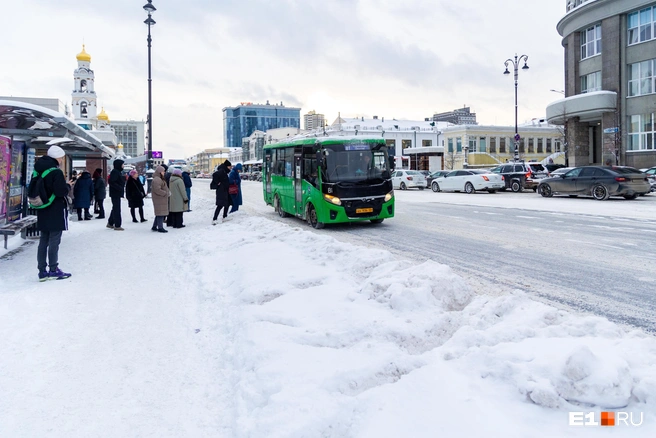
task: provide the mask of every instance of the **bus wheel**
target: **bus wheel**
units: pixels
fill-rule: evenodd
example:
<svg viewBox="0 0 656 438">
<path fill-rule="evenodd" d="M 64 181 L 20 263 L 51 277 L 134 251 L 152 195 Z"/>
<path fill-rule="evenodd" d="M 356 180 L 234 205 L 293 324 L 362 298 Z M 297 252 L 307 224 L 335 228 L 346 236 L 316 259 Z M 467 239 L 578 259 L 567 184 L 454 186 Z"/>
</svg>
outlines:
<svg viewBox="0 0 656 438">
<path fill-rule="evenodd" d="M 373 219 L 375 220 L 370 220 L 371 223 L 375 224 L 379 224 L 383 222 L 385 220 L 383 219 Z"/>
<path fill-rule="evenodd" d="M 308 212 L 307 217 L 308 222 L 312 227 L 316 229 L 320 229 L 324 228 L 325 224 L 321 222 L 318 221 L 317 214 L 315 209 L 312 204 L 308 204 Z"/>
<path fill-rule="evenodd" d="M 288 214 L 282 209 L 279 197 L 277 194 L 274 198 L 274 209 L 282 219 L 288 216 Z"/>
</svg>

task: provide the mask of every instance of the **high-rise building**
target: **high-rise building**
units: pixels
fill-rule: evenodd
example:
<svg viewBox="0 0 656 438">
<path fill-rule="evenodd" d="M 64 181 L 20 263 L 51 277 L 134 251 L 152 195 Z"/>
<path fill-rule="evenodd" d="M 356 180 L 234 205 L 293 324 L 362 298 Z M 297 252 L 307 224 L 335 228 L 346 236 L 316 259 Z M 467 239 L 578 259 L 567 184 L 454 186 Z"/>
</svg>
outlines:
<svg viewBox="0 0 656 438">
<path fill-rule="evenodd" d="M 562 126 L 569 166 L 596 164 L 619 164 L 642 168 L 656 164 L 656 108 L 654 104 L 656 89 L 656 2 L 652 0 L 566 0 L 565 14 L 557 24 L 557 30 L 561 36 L 564 49 L 565 97 L 557 99 L 546 108 L 548 122 Z"/>
<path fill-rule="evenodd" d="M 241 147 L 243 138 L 248 137 L 256 130 L 264 131 L 277 128 L 289 127 L 300 128 L 300 108 L 285 107 L 282 103 L 278 104 L 270 104 L 267 100 L 267 104 L 255 104 L 248 102 L 242 102 L 239 106 L 223 108 L 224 147 Z"/>
<path fill-rule="evenodd" d="M 448 112 L 438 113 L 433 115 L 433 121 L 447 122 L 458 125 L 468 124 L 469 125 L 476 125 L 476 113 L 470 113 L 470 107 L 464 107 Z"/>
<path fill-rule="evenodd" d="M 313 109 L 303 116 L 304 122 L 304 130 L 311 130 L 318 129 L 324 126 L 325 122 L 325 118 L 323 114 L 318 114 Z"/>
<path fill-rule="evenodd" d="M 118 140 L 123 146 L 124 153 L 128 156 L 133 157 L 143 155 L 145 151 L 145 122 L 141 121 L 112 121 L 111 125 L 115 133 Z"/>
<path fill-rule="evenodd" d="M 54 98 L 38 98 L 24 97 L 4 96 L 0 96 L 0 100 L 7 100 L 23 102 L 44 107 L 63 114 L 68 115 L 68 108 L 64 102 L 58 99 Z"/>
</svg>

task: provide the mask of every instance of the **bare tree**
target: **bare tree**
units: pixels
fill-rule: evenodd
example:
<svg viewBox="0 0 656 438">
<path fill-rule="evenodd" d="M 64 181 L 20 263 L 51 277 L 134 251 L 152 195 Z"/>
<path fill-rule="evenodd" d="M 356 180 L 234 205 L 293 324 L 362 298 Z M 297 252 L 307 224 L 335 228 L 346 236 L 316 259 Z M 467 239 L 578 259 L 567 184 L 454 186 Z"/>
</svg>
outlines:
<svg viewBox="0 0 656 438">
<path fill-rule="evenodd" d="M 449 170 L 453 170 L 456 162 L 455 154 L 456 153 L 452 150 L 445 153 L 444 160 L 445 164 L 445 168 Z"/>
</svg>

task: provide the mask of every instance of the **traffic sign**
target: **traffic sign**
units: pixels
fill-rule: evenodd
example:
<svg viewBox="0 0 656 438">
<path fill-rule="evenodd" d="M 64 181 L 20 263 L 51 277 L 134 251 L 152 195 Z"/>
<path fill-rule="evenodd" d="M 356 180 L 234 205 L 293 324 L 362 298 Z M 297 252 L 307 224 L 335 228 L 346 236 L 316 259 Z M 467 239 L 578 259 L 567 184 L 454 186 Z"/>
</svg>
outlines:
<svg viewBox="0 0 656 438">
<path fill-rule="evenodd" d="M 617 133 L 619 131 L 618 127 L 613 127 L 609 128 L 606 128 L 602 131 L 606 134 L 613 133 Z"/>
<path fill-rule="evenodd" d="M 514 137 L 515 141 L 520 141 L 520 137 L 521 138 L 519 134 L 518 133 L 514 135 L 516 136 Z"/>
</svg>

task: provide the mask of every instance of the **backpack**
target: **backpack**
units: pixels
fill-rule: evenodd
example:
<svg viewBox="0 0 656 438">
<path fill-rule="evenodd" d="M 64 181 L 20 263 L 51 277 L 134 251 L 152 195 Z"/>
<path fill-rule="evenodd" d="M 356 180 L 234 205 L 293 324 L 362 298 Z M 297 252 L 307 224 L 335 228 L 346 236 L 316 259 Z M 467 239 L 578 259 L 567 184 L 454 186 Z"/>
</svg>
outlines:
<svg viewBox="0 0 656 438">
<path fill-rule="evenodd" d="M 44 179 L 51 171 L 59 169 L 54 167 L 44 171 L 41 175 L 35 169 L 33 172 L 32 178 L 29 185 L 27 194 L 29 207 L 33 209 L 43 209 L 49 207 L 53 202 L 55 198 L 54 192 L 48 196 L 45 186 Z"/>
<path fill-rule="evenodd" d="M 212 175 L 212 180 L 210 184 L 210 190 L 215 190 L 218 188 L 218 184 L 219 185 L 217 172 L 214 172 Z"/>
</svg>

